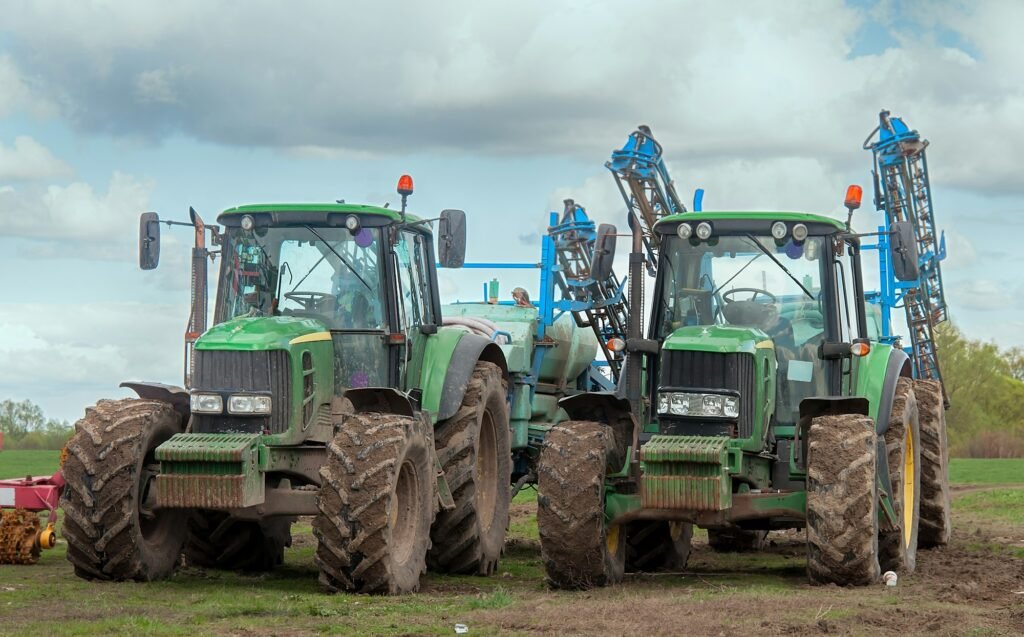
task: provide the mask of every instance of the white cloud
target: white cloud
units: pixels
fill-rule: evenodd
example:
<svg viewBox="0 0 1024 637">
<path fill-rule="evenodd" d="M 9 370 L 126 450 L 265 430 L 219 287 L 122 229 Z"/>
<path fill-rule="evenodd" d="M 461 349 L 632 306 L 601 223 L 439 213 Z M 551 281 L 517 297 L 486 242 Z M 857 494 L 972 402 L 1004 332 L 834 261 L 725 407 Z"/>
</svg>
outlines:
<svg viewBox="0 0 1024 637">
<path fill-rule="evenodd" d="M 74 182 L 65 186 L 52 185 L 42 189 L 30 187 L 22 189 L 10 189 L 0 192 L 0 226 L 5 236 L 29 239 L 49 245 L 63 256 L 109 259 L 133 259 L 137 238 L 138 214 L 147 209 L 154 184 L 116 171 L 110 179 L 106 192 L 98 192 L 87 182 Z M 69 250 L 68 242 L 74 242 Z"/>
<path fill-rule="evenodd" d="M 625 128 L 647 122 L 666 140 L 676 139 L 670 159 L 705 163 L 776 160 L 788 157 L 823 163 L 826 170 L 865 164 L 859 145 L 881 107 L 891 108 L 934 141 L 935 171 L 953 186 L 1024 191 L 1012 154 L 1024 144 L 1024 90 L 1015 79 L 1019 65 L 1016 30 L 1022 7 L 995 2 L 903 11 L 917 24 L 891 23 L 900 46 L 852 59 L 849 52 L 871 10 L 849 7 L 836 0 L 806 4 L 754 3 L 735 4 L 636 2 L 630 10 L 664 25 L 701 25 L 684 29 L 685 40 L 657 40 L 657 31 L 639 31 L 616 4 L 526 1 L 509 8 L 466 0 L 442 4 L 368 4 L 355 11 L 344 5 L 251 3 L 239 7 L 198 3 L 133 3 L 119 6 L 61 5 L 61 20 L 47 19 L 56 5 L 35 2 L 5 20 L 24 54 L 18 62 L 29 65 L 82 129 L 154 138 L 180 133 L 224 144 L 278 146 L 313 155 L 454 150 L 500 154 L 557 153 L 594 157 L 619 142 Z M 938 43 L 933 27 L 959 36 L 969 50 Z"/>
<path fill-rule="evenodd" d="M 181 384 L 182 366 L 182 318 L 186 310 L 175 306 L 151 305 L 128 303 L 78 304 L 71 315 L 67 306 L 56 304 L 28 304 L 10 303 L 0 306 L 0 358 L 5 362 L 0 368 L 0 399 L 30 399 L 42 405 L 49 416 L 72 420 L 80 416 L 84 408 L 99 399 L 124 395 L 117 385 L 124 380 L 152 380 Z"/>
<path fill-rule="evenodd" d="M 55 106 L 49 101 L 42 98 L 20 71 L 10 55 L 0 55 L 0 118 L 22 110 L 38 116 L 47 116 L 55 113 Z"/>
<path fill-rule="evenodd" d="M 29 136 L 18 136 L 10 147 L 6 146 L 0 141 L 0 180 L 41 180 L 65 178 L 72 175 L 73 171 L 67 163 L 54 156 L 50 150 Z"/>
</svg>

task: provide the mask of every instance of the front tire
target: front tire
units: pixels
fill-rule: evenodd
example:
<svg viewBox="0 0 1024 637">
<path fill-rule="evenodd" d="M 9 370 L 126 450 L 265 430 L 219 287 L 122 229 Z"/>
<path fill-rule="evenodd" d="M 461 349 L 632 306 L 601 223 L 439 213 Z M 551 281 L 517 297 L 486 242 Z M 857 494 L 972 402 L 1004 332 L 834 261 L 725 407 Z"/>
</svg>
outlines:
<svg viewBox="0 0 1024 637">
<path fill-rule="evenodd" d="M 551 428 L 547 434 L 538 464 L 538 525 L 544 565 L 549 585 L 557 589 L 586 589 L 620 582 L 625 571 L 626 531 L 618 526 L 606 527 L 604 519 L 604 493 L 607 462 L 615 444 L 609 428 L 597 422 L 583 421 L 570 421 Z"/>
<path fill-rule="evenodd" d="M 864 585 L 876 582 L 880 575 L 878 555 L 878 494 L 876 477 L 877 441 L 873 420 L 863 415 L 846 414 L 814 417 L 808 433 L 806 528 L 808 556 L 807 570 L 810 581 L 815 584 Z"/>
<path fill-rule="evenodd" d="M 67 445 L 68 454 L 62 471 L 65 480 L 63 533 L 68 543 L 67 557 L 78 576 L 86 579 L 151 581 L 169 577 L 177 567 L 186 535 L 187 509 L 151 509 L 149 494 L 159 470 L 159 463 L 153 458 L 156 447 L 183 429 L 181 416 L 167 403 L 142 399 L 102 400 L 75 424 L 76 433 Z"/>
<path fill-rule="evenodd" d="M 330 593 L 342 590 L 362 593 L 401 594 L 418 591 L 421 574 L 425 571 L 430 529 L 434 511 L 434 490 L 427 436 L 420 421 L 411 417 L 377 413 L 356 413 L 346 418 L 339 432 L 327 448 L 327 461 L 320 471 L 321 487 L 317 500 L 319 512 L 312 525 L 318 544 L 315 560 L 320 570 L 320 582 Z"/>
<path fill-rule="evenodd" d="M 478 362 L 466 390 L 461 406 L 454 416 L 438 424 L 435 433 L 435 446 L 455 503 L 454 510 L 439 512 L 431 530 L 432 546 L 427 558 L 431 570 L 449 573 L 489 575 L 495 571 L 503 548 L 509 520 L 508 486 L 511 481 L 511 459 L 509 417 L 506 401 L 506 386 L 499 366 L 488 362 Z"/>
</svg>

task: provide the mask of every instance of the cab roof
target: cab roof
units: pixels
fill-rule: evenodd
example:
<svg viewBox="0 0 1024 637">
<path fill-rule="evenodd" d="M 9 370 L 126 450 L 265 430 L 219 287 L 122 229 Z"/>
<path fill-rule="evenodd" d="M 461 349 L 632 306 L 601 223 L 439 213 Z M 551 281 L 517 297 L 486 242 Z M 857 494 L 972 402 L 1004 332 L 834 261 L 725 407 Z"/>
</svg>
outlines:
<svg viewBox="0 0 1024 637">
<path fill-rule="evenodd" d="M 747 211 L 701 211 L 683 213 L 667 216 L 657 222 L 655 228 L 665 225 L 684 221 L 691 222 L 724 220 L 733 221 L 749 220 L 758 222 L 777 221 L 811 224 L 823 224 L 831 226 L 838 230 L 846 230 L 846 225 L 838 219 L 817 214 L 799 212 Z"/>
<path fill-rule="evenodd" d="M 343 214 L 374 215 L 386 218 L 391 221 L 401 221 L 401 211 L 393 209 L 360 204 L 318 203 L 278 203 L 276 204 L 254 204 L 238 206 L 227 209 L 218 215 L 218 219 L 229 218 L 246 214 L 268 213 L 287 214 L 323 214 L 325 219 L 332 214 L 339 215 Z M 407 213 L 406 220 L 412 222 L 420 221 L 419 217 Z"/>
</svg>

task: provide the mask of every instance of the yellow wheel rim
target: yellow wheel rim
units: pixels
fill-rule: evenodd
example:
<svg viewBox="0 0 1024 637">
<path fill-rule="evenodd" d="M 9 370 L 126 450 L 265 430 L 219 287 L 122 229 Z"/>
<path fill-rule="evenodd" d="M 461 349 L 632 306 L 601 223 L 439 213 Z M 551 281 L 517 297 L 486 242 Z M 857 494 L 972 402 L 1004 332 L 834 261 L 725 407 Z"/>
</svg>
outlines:
<svg viewBox="0 0 1024 637">
<path fill-rule="evenodd" d="M 682 536 L 683 532 L 683 528 L 684 522 L 672 521 L 669 525 L 669 531 L 670 537 L 673 542 L 678 541 Z"/>
<path fill-rule="evenodd" d="M 903 539 L 905 547 L 909 547 L 912 539 L 912 527 L 914 519 L 914 504 L 916 496 L 914 445 L 911 427 L 907 427 L 905 436 L 906 440 L 905 446 L 906 450 L 904 459 L 902 492 L 903 508 Z"/>
<path fill-rule="evenodd" d="M 619 546 L 619 525 L 615 525 L 607 529 L 606 534 L 606 550 L 608 554 L 613 556 L 617 554 Z"/>
</svg>

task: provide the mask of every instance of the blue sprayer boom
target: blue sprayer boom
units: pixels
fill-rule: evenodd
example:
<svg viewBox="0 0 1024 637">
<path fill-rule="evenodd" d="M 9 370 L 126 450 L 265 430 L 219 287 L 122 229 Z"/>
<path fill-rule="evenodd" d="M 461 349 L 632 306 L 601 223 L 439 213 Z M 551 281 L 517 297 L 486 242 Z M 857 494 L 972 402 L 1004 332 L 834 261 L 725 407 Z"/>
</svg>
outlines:
<svg viewBox="0 0 1024 637">
<path fill-rule="evenodd" d="M 879 115 L 879 124 L 864 142 L 864 149 L 873 151 L 874 171 L 875 207 L 884 214 L 883 223 L 879 228 L 880 292 L 869 294 L 869 300 L 882 306 L 882 339 L 894 343 L 900 339 L 893 334 L 890 313 L 893 308 L 904 307 L 910 334 L 910 352 L 916 378 L 942 380 L 934 338 L 935 327 L 948 319 L 948 311 L 943 289 L 940 263 L 946 256 L 944 235 L 937 234 L 926 155 L 927 141 L 898 118 L 883 110 Z M 897 281 L 894 276 L 888 243 L 891 224 L 907 220 L 913 224 L 919 256 L 919 278 L 909 281 Z"/>
</svg>

